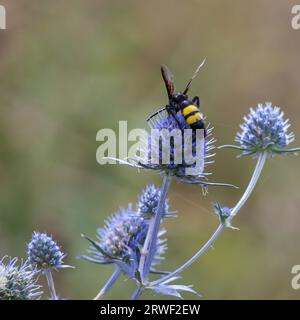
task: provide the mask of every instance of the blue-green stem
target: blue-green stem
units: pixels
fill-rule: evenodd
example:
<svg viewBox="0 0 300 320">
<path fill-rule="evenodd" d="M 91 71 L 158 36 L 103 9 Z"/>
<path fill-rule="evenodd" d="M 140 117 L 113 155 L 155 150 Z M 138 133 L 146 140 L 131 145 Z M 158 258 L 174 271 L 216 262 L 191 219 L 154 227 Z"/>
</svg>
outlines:
<svg viewBox="0 0 300 320">
<path fill-rule="evenodd" d="M 250 196 L 259 178 L 267 158 L 267 153 L 262 153 L 258 158 L 256 166 L 249 183 L 243 195 L 235 206 L 236 207 L 232 208 L 230 216 L 227 219 L 225 223 L 220 224 L 215 232 L 198 252 L 184 264 L 172 272 L 165 276 L 151 283 L 151 286 L 160 284 L 169 279 L 179 274 L 184 270 L 194 263 L 197 259 L 211 247 L 215 241 L 223 231 L 227 227 L 243 206 Z"/>
<path fill-rule="evenodd" d="M 133 294 L 131 298 L 131 300 L 135 300 L 138 299 L 142 292 L 142 288 L 143 287 L 139 286 L 138 287 Z"/>
<path fill-rule="evenodd" d="M 172 178 L 171 174 L 167 173 L 164 177 L 160 193 L 160 197 L 155 215 L 152 218 L 149 223 L 149 227 L 143 248 L 141 254 L 139 266 L 139 270 L 141 278 L 142 284 L 147 280 L 150 270 L 151 264 L 155 255 L 155 248 L 158 234 L 162 218 L 165 203 L 170 186 Z"/>
<path fill-rule="evenodd" d="M 235 206 L 231 211 L 230 216 L 227 220 L 227 222 L 231 222 L 232 220 L 237 214 L 243 206 L 250 196 L 260 176 L 265 163 L 267 158 L 267 153 L 265 152 L 261 154 L 260 154 L 257 160 L 257 163 L 254 171 L 250 181 L 243 195 Z"/>
<path fill-rule="evenodd" d="M 120 276 L 122 272 L 121 271 L 119 267 L 116 267 L 115 271 L 113 273 L 107 282 L 97 295 L 93 300 L 103 300 L 105 296 L 108 292 L 112 286 L 113 286 Z"/>
<path fill-rule="evenodd" d="M 58 300 L 58 297 L 56 293 L 54 282 L 51 269 L 47 269 L 45 272 L 45 274 L 47 281 L 50 292 L 50 299 L 53 300 Z"/>
</svg>

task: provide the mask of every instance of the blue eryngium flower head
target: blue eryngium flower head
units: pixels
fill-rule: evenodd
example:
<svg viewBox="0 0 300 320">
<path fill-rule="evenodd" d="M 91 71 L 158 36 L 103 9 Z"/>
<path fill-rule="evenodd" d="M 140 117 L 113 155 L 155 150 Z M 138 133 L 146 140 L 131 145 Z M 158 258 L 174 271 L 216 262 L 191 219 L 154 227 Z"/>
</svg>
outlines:
<svg viewBox="0 0 300 320">
<path fill-rule="evenodd" d="M 154 215 L 156 214 L 157 209 L 159 201 L 161 195 L 161 191 L 159 187 L 157 187 L 153 184 L 148 184 L 150 185 L 147 185 L 145 189 L 144 189 L 139 197 L 137 205 L 137 213 L 146 218 L 150 218 Z M 169 201 L 167 198 L 163 209 L 163 217 L 171 216 L 173 214 L 169 212 Z"/>
<path fill-rule="evenodd" d="M 206 131 L 200 129 L 196 131 L 191 129 L 185 118 L 179 113 L 175 115 L 169 115 L 166 111 L 161 111 L 149 121 L 151 131 L 145 139 L 143 146 L 140 148 L 142 156 L 135 160 L 140 168 L 154 170 L 162 174 L 169 174 L 175 177 L 181 182 L 191 184 L 197 184 L 206 187 L 210 185 L 233 186 L 228 184 L 208 182 L 208 177 L 211 173 L 205 171 L 208 164 L 213 163 L 211 159 L 214 155 L 212 151 L 214 148 L 213 144 L 215 141 L 212 135 L 213 128 L 206 126 Z M 157 151 L 153 154 L 153 150 Z M 176 134 L 177 131 L 181 134 Z"/>
<path fill-rule="evenodd" d="M 141 253 L 145 240 L 149 226 L 149 221 L 138 215 L 137 212 L 132 211 L 131 206 L 126 209 L 121 209 L 116 213 L 108 218 L 105 222 L 104 228 L 99 228 L 97 231 L 97 242 L 88 237 L 83 235 L 91 244 L 90 250 L 87 250 L 90 256 L 81 256 L 85 260 L 99 264 L 114 264 L 120 267 L 122 271 L 130 277 L 134 277 L 140 261 Z M 156 243 L 154 265 L 158 264 L 166 250 L 166 240 L 162 240 L 160 237 L 165 233 L 165 230 L 160 230 Z"/>
<path fill-rule="evenodd" d="M 46 234 L 47 233 L 34 232 L 31 240 L 28 245 L 28 255 L 31 266 L 39 271 L 45 271 L 51 269 L 56 269 L 60 268 L 71 267 L 63 264 L 63 258 L 66 256 L 62 252 L 56 241 L 51 236 Z"/>
<path fill-rule="evenodd" d="M 214 162 L 208 160 L 215 155 L 210 153 L 214 148 L 213 144 L 215 141 L 212 137 L 212 128 L 206 128 L 206 135 L 202 131 L 202 135 L 196 135 L 185 119 L 181 114 L 170 115 L 166 112 L 160 112 L 157 116 L 153 117 L 149 123 L 151 129 L 160 133 L 162 137 L 150 134 L 147 142 L 148 153 L 146 153 L 149 162 L 144 165 L 151 169 L 170 172 L 180 180 L 202 178 L 206 178 L 209 173 L 204 172 L 203 168 L 208 164 Z M 199 172 L 196 171 L 192 174 L 188 173 L 187 169 L 196 167 L 196 163 L 191 163 L 193 159 L 203 162 L 203 167 L 199 168 Z M 158 151 L 158 164 L 153 163 L 153 154 L 150 154 L 151 148 Z M 168 135 L 177 130 L 183 134 L 172 140 Z M 164 163 L 164 157 L 170 161 L 168 163 Z M 199 154 L 197 148 L 203 148 Z M 204 159 L 197 159 L 198 154 Z M 180 156 L 180 162 L 177 161 L 179 154 Z M 164 149 L 163 144 L 168 149 Z M 184 153 L 185 149 L 189 151 Z M 191 143 L 191 147 L 187 146 Z M 189 133 L 192 133 L 189 138 Z"/>
<path fill-rule="evenodd" d="M 212 173 L 206 172 L 207 165 L 215 162 L 209 159 L 215 155 L 211 151 L 215 148 L 212 144 L 216 141 L 212 137 L 212 129 L 208 124 L 205 129 L 192 130 L 192 129 L 182 114 L 169 115 L 164 109 L 148 120 L 151 132 L 143 135 L 137 150 L 138 152 L 127 160 L 110 157 L 106 158 L 140 169 L 154 170 L 163 175 L 167 174 L 175 177 L 181 182 L 189 184 L 196 184 L 202 186 L 205 190 L 209 185 L 228 186 L 235 187 L 231 184 L 208 182 L 208 176 Z"/>
<path fill-rule="evenodd" d="M 241 132 L 238 132 L 235 139 L 239 144 L 238 148 L 242 150 L 242 155 L 252 155 L 256 157 L 263 152 L 267 152 L 270 157 L 276 154 L 287 153 L 293 153 L 300 149 L 285 149 L 289 144 L 294 141 L 294 134 L 288 131 L 290 126 L 289 119 L 284 119 L 284 114 L 279 107 L 272 106 L 272 103 L 269 102 L 264 104 L 259 104 L 255 109 L 251 108 L 249 114 L 244 118 L 244 122 L 241 126 Z"/>
<path fill-rule="evenodd" d="M 32 300 L 37 299 L 41 296 L 42 292 L 40 290 L 41 287 L 37 284 L 36 271 L 32 269 L 28 261 L 22 262 L 19 267 L 17 264 L 17 258 L 10 259 L 6 256 L 0 260 L 0 300 Z"/>
</svg>

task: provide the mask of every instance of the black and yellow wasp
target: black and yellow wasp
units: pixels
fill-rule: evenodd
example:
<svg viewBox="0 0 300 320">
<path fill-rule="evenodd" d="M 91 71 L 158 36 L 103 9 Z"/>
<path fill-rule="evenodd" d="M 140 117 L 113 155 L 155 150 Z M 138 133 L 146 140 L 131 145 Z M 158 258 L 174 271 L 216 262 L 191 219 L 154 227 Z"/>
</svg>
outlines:
<svg viewBox="0 0 300 320">
<path fill-rule="evenodd" d="M 147 121 L 158 114 L 164 110 L 166 110 L 170 116 L 173 116 L 175 120 L 178 124 L 180 129 L 181 126 L 176 116 L 179 111 L 185 119 L 188 124 L 193 130 L 200 129 L 204 129 L 204 136 L 206 136 L 206 129 L 203 115 L 200 111 L 200 100 L 198 96 L 196 96 L 190 101 L 187 95 L 188 91 L 192 82 L 197 75 L 203 65 L 205 61 L 205 59 L 198 67 L 191 78 L 183 92 L 176 92 L 174 83 L 174 79 L 172 74 L 168 67 L 164 65 L 161 66 L 161 71 L 164 82 L 167 90 L 169 101 L 167 105 L 150 116 Z"/>
</svg>

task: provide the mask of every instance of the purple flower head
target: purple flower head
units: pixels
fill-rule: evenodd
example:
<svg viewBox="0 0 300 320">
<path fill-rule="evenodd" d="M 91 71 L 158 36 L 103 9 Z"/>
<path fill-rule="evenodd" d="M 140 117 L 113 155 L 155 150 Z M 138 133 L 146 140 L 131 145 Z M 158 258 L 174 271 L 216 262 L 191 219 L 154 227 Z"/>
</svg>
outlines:
<svg viewBox="0 0 300 320">
<path fill-rule="evenodd" d="M 154 214 L 155 216 L 156 212 L 161 193 L 161 192 L 160 188 L 152 184 L 150 184 L 146 186 L 146 187 L 142 192 L 140 196 L 137 205 L 137 210 L 140 215 L 146 218 L 151 218 Z M 169 203 L 168 199 L 167 199 L 164 205 L 163 216 L 164 217 L 172 215 L 169 211 Z"/>
<path fill-rule="evenodd" d="M 86 236 L 83 236 L 92 244 L 88 252 L 89 256 L 81 256 L 86 260 L 100 264 L 116 264 L 127 274 L 131 277 L 135 275 L 141 256 L 141 252 L 147 233 L 149 226 L 148 221 L 141 216 L 139 216 L 136 212 L 132 211 L 130 206 L 126 209 L 121 209 L 116 213 L 108 218 L 105 222 L 105 227 L 97 229 L 97 241 L 95 241 Z M 153 265 L 157 264 L 166 250 L 165 240 L 161 240 L 160 238 L 166 231 L 161 230 L 157 239 L 156 248 L 156 258 Z"/>
<path fill-rule="evenodd" d="M 274 106 L 269 102 L 264 105 L 260 104 L 254 109 L 250 108 L 250 112 L 244 119 L 244 121 L 241 126 L 241 131 L 237 133 L 235 140 L 239 143 L 244 155 L 252 155 L 256 157 L 262 152 L 266 151 L 271 156 L 289 151 L 285 149 L 294 139 L 294 134 L 288 131 L 290 126 L 289 119 L 284 119 L 284 114 L 279 107 Z"/>
<path fill-rule="evenodd" d="M 173 175 L 180 179 L 189 179 L 204 178 L 209 174 L 204 172 L 203 168 L 210 163 L 209 159 L 214 155 L 209 153 L 214 148 L 213 144 L 215 140 L 211 137 L 212 133 L 212 128 L 206 127 L 206 136 L 203 129 L 197 132 L 191 128 L 183 116 L 179 113 L 173 116 L 168 114 L 163 110 L 157 116 L 153 117 L 149 123 L 151 131 L 149 134 L 146 148 L 149 149 L 145 152 L 147 159 L 145 166 L 151 169 L 163 171 L 171 171 Z M 197 163 L 204 163 L 198 171 Z M 188 170 L 194 168 L 192 175 Z M 154 155 L 153 150 L 157 150 Z M 154 158 L 157 163 L 155 163 Z"/>
<path fill-rule="evenodd" d="M 34 269 L 35 268 L 40 271 L 44 271 L 50 269 L 55 269 L 64 267 L 68 267 L 63 264 L 63 258 L 66 256 L 61 251 L 59 246 L 58 246 L 56 241 L 50 236 L 45 233 L 34 232 L 31 240 L 28 245 L 28 254 L 30 263 Z"/>
</svg>

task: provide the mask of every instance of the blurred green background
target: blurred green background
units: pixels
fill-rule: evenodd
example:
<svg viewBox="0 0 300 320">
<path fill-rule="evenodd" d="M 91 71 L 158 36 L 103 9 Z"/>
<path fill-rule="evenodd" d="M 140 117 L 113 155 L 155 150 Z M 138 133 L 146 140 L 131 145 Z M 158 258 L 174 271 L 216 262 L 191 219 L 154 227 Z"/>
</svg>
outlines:
<svg viewBox="0 0 300 320">
<path fill-rule="evenodd" d="M 259 102 L 271 101 L 283 108 L 300 143 L 300 32 L 291 28 L 291 8 L 295 1 L 218 1 L 214 0 L 164 1 L 83 1 L 2 0 L 1 4 L 6 5 L 8 29 L 0 33 L 0 255 L 26 257 L 26 246 L 33 230 L 45 231 L 54 235 L 67 253 L 66 263 L 76 266 L 76 270 L 66 270 L 55 274 L 58 290 L 62 296 L 74 299 L 92 299 L 111 273 L 113 268 L 94 265 L 75 258 L 87 249 L 87 244 L 80 236 L 81 232 L 93 236 L 108 215 L 130 202 L 135 203 L 140 190 L 149 182 L 160 184 L 160 177 L 152 172 L 139 173 L 130 167 L 97 164 L 95 156 L 99 144 L 95 139 L 98 130 L 104 128 L 118 129 L 118 120 L 128 120 L 128 128 L 146 127 L 146 117 L 166 102 L 166 94 L 159 71 L 160 64 L 167 63 L 174 72 L 178 89 L 183 87 L 200 61 L 207 56 L 207 61 L 199 77 L 194 82 L 190 93 L 200 95 L 203 111 L 214 126 L 218 145 L 232 142 L 244 115 Z M 300 292 L 291 288 L 291 267 L 300 263 L 300 238 L 299 157 L 285 156 L 269 161 L 254 193 L 234 223 L 241 231 L 227 230 L 201 259 L 183 274 L 183 282 L 194 286 L 207 299 L 299 299 Z M 170 195 L 172 209 L 179 212 L 178 218 L 169 220 L 164 224 L 168 228 L 169 248 L 164 269 L 172 270 L 191 256 L 209 237 L 217 225 L 217 220 L 211 209 L 211 202 L 216 199 L 229 206 L 233 206 L 240 196 L 249 179 L 255 163 L 253 159 L 237 159 L 234 151 L 219 150 L 210 169 L 214 180 L 238 184 L 242 189 L 211 188 L 205 198 L 197 187 L 173 183 Z M 115 299 L 128 298 L 134 289 L 133 282 L 122 279 L 107 297 Z M 185 298 L 195 298 L 186 293 Z M 154 298 L 150 293 L 145 298 Z"/>
</svg>

